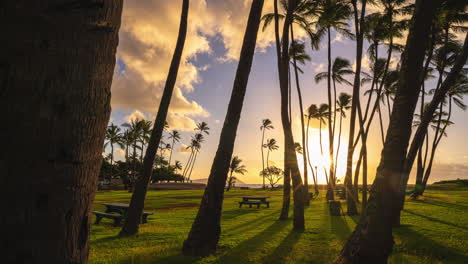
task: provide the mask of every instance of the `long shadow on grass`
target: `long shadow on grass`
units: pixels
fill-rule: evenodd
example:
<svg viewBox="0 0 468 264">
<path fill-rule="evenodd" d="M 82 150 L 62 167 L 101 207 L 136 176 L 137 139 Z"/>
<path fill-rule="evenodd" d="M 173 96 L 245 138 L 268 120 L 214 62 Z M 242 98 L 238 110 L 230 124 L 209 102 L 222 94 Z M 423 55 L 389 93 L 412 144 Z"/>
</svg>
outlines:
<svg viewBox="0 0 468 264">
<path fill-rule="evenodd" d="M 248 210 L 240 208 L 236 209 L 235 209 L 222 212 L 222 220 L 231 220 L 238 217 L 248 214 L 252 214 L 256 212 L 257 211 L 252 210 Z"/>
<path fill-rule="evenodd" d="M 257 225 L 270 219 L 274 215 L 280 216 L 279 215 L 279 210 L 275 210 L 270 213 L 266 214 L 258 214 L 257 217 L 256 217 L 249 221 L 242 221 L 238 220 L 235 222 L 239 221 L 239 224 L 228 228 L 224 228 L 223 231 L 225 233 L 236 232 L 243 231 L 243 229 L 249 229 L 253 228 L 253 226 Z"/>
<path fill-rule="evenodd" d="M 445 221 L 435 218 L 417 213 L 416 212 L 405 209 L 403 211 L 407 213 L 427 219 L 427 220 L 443 224 L 451 226 L 465 230 L 468 230 L 468 228 L 463 226 L 461 226 L 457 224 Z"/>
<path fill-rule="evenodd" d="M 401 248 L 396 248 L 395 251 L 399 251 L 406 254 L 415 255 L 425 258 L 435 258 L 442 261 L 442 263 L 461 263 L 459 264 L 466 263 L 466 256 L 461 253 L 455 249 L 447 247 L 414 230 L 409 227 L 400 227 L 394 229 L 394 233 L 399 236 L 402 242 Z"/>
<path fill-rule="evenodd" d="M 303 233 L 299 232 L 296 232 L 291 230 L 290 232 L 281 242 L 272 252 L 272 253 L 265 257 L 263 261 L 261 262 L 270 264 L 273 263 L 285 263 L 286 259 L 286 258 L 292 251 L 296 243 L 301 237 Z"/>
<path fill-rule="evenodd" d="M 226 254 L 220 257 L 216 263 L 231 263 L 236 264 L 241 263 L 245 263 L 247 253 L 248 254 L 260 254 L 266 243 L 272 240 L 275 235 L 280 232 L 288 225 L 292 222 L 289 220 L 285 221 L 281 221 L 277 220 L 263 230 L 259 232 L 250 238 L 243 241 L 233 248 L 226 250 Z"/>
<path fill-rule="evenodd" d="M 466 206 L 461 204 L 446 202 L 443 201 L 438 199 L 432 199 L 432 198 L 429 200 L 417 200 L 413 202 L 418 203 L 420 203 L 438 206 L 443 207 L 460 210 L 468 210 L 468 206 Z"/>
</svg>

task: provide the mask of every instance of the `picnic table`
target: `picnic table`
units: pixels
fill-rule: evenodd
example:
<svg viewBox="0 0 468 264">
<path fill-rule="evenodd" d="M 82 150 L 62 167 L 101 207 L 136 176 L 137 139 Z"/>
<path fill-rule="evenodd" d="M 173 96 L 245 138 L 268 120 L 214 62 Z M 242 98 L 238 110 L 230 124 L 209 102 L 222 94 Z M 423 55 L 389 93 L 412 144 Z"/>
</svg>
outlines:
<svg viewBox="0 0 468 264">
<path fill-rule="evenodd" d="M 96 216 L 96 220 L 95 224 L 99 224 L 102 219 L 102 218 L 106 218 L 113 219 L 114 221 L 114 225 L 118 225 L 126 218 L 128 209 L 129 209 L 129 204 L 119 203 L 104 203 L 102 204 L 106 206 L 106 208 L 105 212 L 93 211 L 93 212 Z M 141 222 L 142 224 L 147 223 L 147 218 L 148 216 L 154 214 L 150 212 L 143 212 Z"/>
<path fill-rule="evenodd" d="M 244 196 L 243 198 L 242 196 L 242 201 L 239 202 L 239 208 L 241 208 L 243 204 L 249 205 L 249 208 L 252 208 L 252 205 L 257 205 L 257 209 L 258 207 L 259 209 L 261 204 L 266 204 L 267 208 L 269 208 L 269 204 L 270 202 L 266 200 L 271 197 L 263 196 Z"/>
</svg>

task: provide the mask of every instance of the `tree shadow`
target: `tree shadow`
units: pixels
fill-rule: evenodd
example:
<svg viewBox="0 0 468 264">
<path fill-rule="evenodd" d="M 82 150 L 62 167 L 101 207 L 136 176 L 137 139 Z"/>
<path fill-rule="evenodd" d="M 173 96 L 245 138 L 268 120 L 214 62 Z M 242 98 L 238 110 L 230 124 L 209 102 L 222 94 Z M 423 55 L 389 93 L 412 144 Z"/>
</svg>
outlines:
<svg viewBox="0 0 468 264">
<path fill-rule="evenodd" d="M 457 224 L 445 221 L 435 218 L 417 213 L 416 212 L 405 209 L 403 211 L 410 214 L 423 218 L 427 219 L 427 220 L 443 224 L 458 228 L 462 229 L 466 231 L 468 230 L 468 228 L 463 226 L 461 226 Z"/>
<path fill-rule="evenodd" d="M 251 220 L 242 222 L 237 225 L 229 227 L 230 228 L 224 228 L 223 231 L 225 233 L 233 232 L 234 231 L 238 232 L 243 230 L 244 229 L 250 229 L 253 225 L 257 225 L 269 219 L 274 215 L 279 215 L 280 210 L 275 210 L 268 214 L 259 214 L 258 216 Z"/>
<path fill-rule="evenodd" d="M 436 206 L 444 207 L 453 209 L 462 210 L 468 210 L 468 206 L 460 204 L 455 203 L 445 202 L 441 200 L 432 199 L 428 200 L 417 200 L 413 201 L 416 203 L 421 203 L 428 204 Z"/>
<path fill-rule="evenodd" d="M 240 208 L 238 209 L 236 209 L 225 211 L 222 212 L 222 221 L 231 220 L 240 216 L 244 216 L 243 215 L 256 213 L 256 211 L 252 210 L 247 210 Z"/>
<path fill-rule="evenodd" d="M 332 216 L 330 217 L 331 225 L 331 231 L 335 234 L 337 235 L 340 240 L 344 241 L 348 238 L 351 233 L 351 231 L 347 222 L 345 216 Z"/>
<path fill-rule="evenodd" d="M 416 255 L 420 257 L 424 258 L 430 263 L 436 259 L 442 261 L 442 263 L 466 263 L 467 256 L 464 255 L 455 249 L 447 247 L 414 230 L 409 227 L 403 227 L 395 228 L 394 231 L 395 235 L 399 236 L 402 242 L 402 245 L 394 249 L 394 253 L 403 253 L 411 255 Z M 406 251 L 405 248 L 410 250 Z"/>
<path fill-rule="evenodd" d="M 261 251 L 265 243 L 271 239 L 278 233 L 282 231 L 292 221 L 281 221 L 277 220 L 269 226 L 256 234 L 252 237 L 243 241 L 233 248 L 226 249 L 226 253 L 221 256 L 216 263 L 232 263 L 234 264 L 243 263 L 246 254 L 258 254 L 259 251 Z"/>
<path fill-rule="evenodd" d="M 281 242 L 272 252 L 272 253 L 265 257 L 263 261 L 261 262 L 270 264 L 271 263 L 285 263 L 286 259 L 286 258 L 292 251 L 294 247 L 294 246 L 301 237 L 303 234 L 302 232 L 298 232 L 291 230 L 290 232 Z"/>
</svg>

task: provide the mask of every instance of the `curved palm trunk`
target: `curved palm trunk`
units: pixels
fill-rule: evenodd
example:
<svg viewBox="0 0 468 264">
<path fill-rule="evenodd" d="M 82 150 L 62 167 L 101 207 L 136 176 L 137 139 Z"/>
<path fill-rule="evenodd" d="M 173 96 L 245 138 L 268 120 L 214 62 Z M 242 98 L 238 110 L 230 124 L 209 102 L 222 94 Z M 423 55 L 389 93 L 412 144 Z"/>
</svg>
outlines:
<svg viewBox="0 0 468 264">
<path fill-rule="evenodd" d="M 111 190 L 112 181 L 113 173 L 113 168 L 114 152 L 114 148 L 112 142 L 111 145 L 111 165 L 109 179 L 109 190 Z"/>
<path fill-rule="evenodd" d="M 190 182 L 192 172 L 196 161 L 197 155 L 198 157 L 199 150 L 196 150 L 194 155 L 192 163 L 189 174 L 188 175 L 188 179 Z"/>
<path fill-rule="evenodd" d="M 231 169 L 229 178 L 228 179 L 228 185 L 226 189 L 226 191 L 229 191 L 231 189 L 232 185 L 233 177 L 232 179 L 233 175 L 233 170 Z"/>
<path fill-rule="evenodd" d="M 293 56 L 293 62 L 296 84 L 297 92 L 298 94 L 299 104 L 301 119 L 301 131 L 303 151 L 303 170 L 304 186 L 305 188 L 304 193 L 305 197 L 304 198 L 306 205 L 310 205 L 309 196 L 309 192 L 308 187 L 309 189 L 308 180 L 307 155 L 307 151 L 305 149 L 306 145 L 305 140 L 306 140 L 305 129 L 304 115 L 302 98 L 302 94 L 300 86 L 299 76 L 297 68 L 297 62 L 295 56 Z M 293 44 L 295 40 L 294 37 L 293 24 L 290 25 L 291 33 L 291 37 Z"/>
<path fill-rule="evenodd" d="M 172 95 L 176 81 L 185 41 L 187 29 L 187 22 L 189 7 L 189 0 L 183 0 L 181 18 L 178 37 L 174 53 L 169 70 L 168 75 L 159 107 L 144 159 L 141 175 L 136 183 L 135 190 L 132 196 L 129 208 L 127 214 L 127 218 L 119 235 L 132 235 L 138 232 L 139 225 L 144 208 L 144 204 L 148 186 L 152 173 L 154 160 L 155 158 L 157 149 L 160 143 Z"/>
<path fill-rule="evenodd" d="M 191 166 L 191 164 L 193 157 L 194 152 L 192 148 L 188 161 L 187 162 L 187 163 L 184 168 L 183 172 L 183 176 L 186 176 L 188 171 Z"/>
<path fill-rule="evenodd" d="M 340 148 L 341 142 L 342 126 L 342 113 L 340 113 L 339 127 L 338 140 L 336 155 L 335 169 L 334 169 L 336 173 L 337 169 L 338 161 Z"/>
<path fill-rule="evenodd" d="M 262 157 L 262 171 L 266 170 L 265 169 L 264 162 L 264 153 L 263 149 L 264 141 L 265 128 L 263 128 L 262 135 L 261 151 Z M 266 188 L 265 183 L 265 178 L 266 177 L 262 176 L 263 180 L 263 184 L 262 188 L 264 189 Z"/>
<path fill-rule="evenodd" d="M 368 203 L 368 208 L 373 208 L 364 212 L 356 227 L 344 247 L 336 263 L 386 263 L 388 258 L 392 251 L 393 247 L 392 225 L 395 211 L 398 205 L 399 191 L 399 184 L 404 171 L 404 166 L 408 144 L 411 136 L 411 129 L 413 116 L 419 96 L 420 80 L 430 25 L 436 9 L 442 2 L 426 0 L 416 0 L 414 12 L 405 50 L 402 54 L 401 73 L 392 114 L 380 163 Z"/>
<path fill-rule="evenodd" d="M 123 1 L 105 0 L 98 2 L 82 2 L 5 0 L 0 3 L 0 21 L 5 26 L 3 32 L 7 37 L 3 38 L 0 72 L 0 108 L 3 115 L 2 121 L 14 125 L 4 126 L 1 132 L 2 138 L 9 139 L 2 143 L 0 155 L 2 191 L 1 196 L 3 211 L 0 217 L 0 240 L 3 263 L 87 263 L 89 252 L 89 238 L 94 196 L 97 189 L 98 176 L 102 163 L 102 149 L 110 113 L 110 97 Z"/>
<path fill-rule="evenodd" d="M 302 230 L 305 228 L 304 217 L 304 197 L 302 185 L 302 180 L 299 169 L 296 155 L 294 147 L 294 140 L 290 121 L 288 115 L 288 70 L 290 58 L 288 53 L 289 43 L 289 28 L 293 20 L 293 11 L 297 4 L 297 0 L 290 0 L 288 3 L 288 10 L 284 22 L 281 46 L 281 57 L 278 58 L 278 68 L 280 85 L 281 103 L 281 118 L 285 143 L 284 152 L 285 171 L 289 170 L 293 186 L 294 211 L 293 226 L 294 230 Z M 280 218 L 282 218 L 286 212 L 283 206 Z M 274 13 L 277 13 L 276 8 Z"/>
<path fill-rule="evenodd" d="M 183 245 L 183 253 L 189 255 L 204 256 L 214 252 L 217 246 L 221 231 L 220 223 L 225 185 L 234 146 L 238 126 L 242 110 L 243 103 L 253 58 L 264 0 L 253 0 L 248 20 L 233 88 L 224 124 L 222 129 L 218 148 L 213 163 L 206 188 L 202 199 L 200 207 L 189 234 Z"/>
</svg>

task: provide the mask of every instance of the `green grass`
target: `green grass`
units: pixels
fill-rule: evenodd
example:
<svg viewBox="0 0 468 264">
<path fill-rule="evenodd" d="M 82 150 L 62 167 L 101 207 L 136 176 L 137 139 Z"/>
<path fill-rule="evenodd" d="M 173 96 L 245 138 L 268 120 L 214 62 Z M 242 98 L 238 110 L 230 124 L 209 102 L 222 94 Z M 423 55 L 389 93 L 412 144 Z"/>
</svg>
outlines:
<svg viewBox="0 0 468 264">
<path fill-rule="evenodd" d="M 112 226 L 110 219 L 104 219 L 101 224 L 92 226 L 90 263 L 236 263 L 330 263 L 335 259 L 347 237 L 354 228 L 357 217 L 339 216 L 330 216 L 324 198 L 315 199 L 306 210 L 306 231 L 301 233 L 292 232 L 292 220 L 282 221 L 277 220 L 281 206 L 281 191 L 243 190 L 232 190 L 226 193 L 223 209 L 222 226 L 222 236 L 219 244 L 220 248 L 216 254 L 205 258 L 184 257 L 180 253 L 180 249 L 195 216 L 203 190 L 189 191 L 149 191 L 144 210 L 154 212 L 147 224 L 141 225 L 139 236 L 121 238 L 117 237 L 120 228 Z M 395 229 L 395 248 L 389 263 L 468 263 L 468 189 L 460 188 L 450 190 L 438 188 L 427 191 L 423 200 L 415 201 L 408 200 L 402 215 L 402 227 Z M 246 208 L 239 209 L 237 203 L 242 195 L 271 195 L 271 208 L 254 209 Z M 95 203 L 95 210 L 103 210 L 102 202 L 129 202 L 130 194 L 123 191 L 97 192 Z"/>
</svg>

